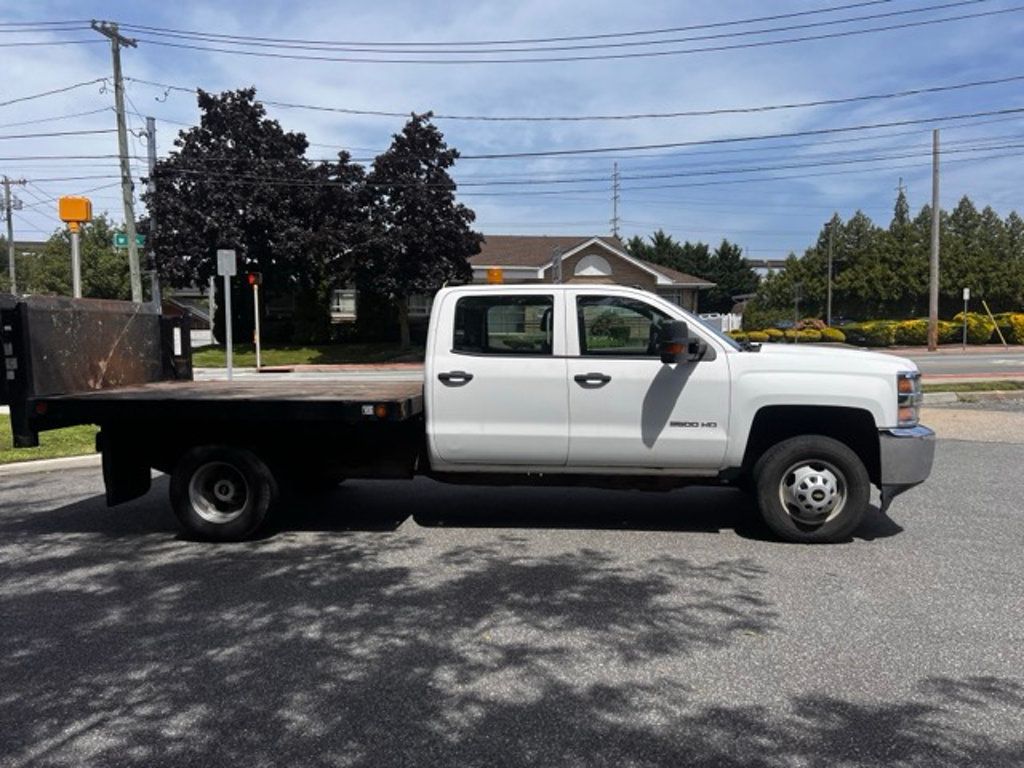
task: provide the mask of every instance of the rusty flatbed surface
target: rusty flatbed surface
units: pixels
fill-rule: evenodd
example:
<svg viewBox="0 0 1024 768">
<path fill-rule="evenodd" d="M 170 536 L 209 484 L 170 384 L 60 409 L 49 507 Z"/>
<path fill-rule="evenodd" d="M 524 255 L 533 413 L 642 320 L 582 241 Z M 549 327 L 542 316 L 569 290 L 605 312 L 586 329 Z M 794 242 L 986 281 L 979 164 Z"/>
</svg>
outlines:
<svg viewBox="0 0 1024 768">
<path fill-rule="evenodd" d="M 312 401 L 330 401 L 385 402 L 422 398 L 423 383 L 418 381 L 370 380 L 362 381 L 284 381 L 236 380 L 232 381 L 206 381 L 162 382 L 61 395 L 46 399 L 50 401 L 87 400 L 144 400 L 148 401 L 213 400 L 279 401 L 283 400 Z"/>
<path fill-rule="evenodd" d="M 419 381 L 370 380 L 360 381 L 273 381 L 244 379 L 232 381 L 168 381 L 59 395 L 38 397 L 34 401 L 37 417 L 69 423 L 202 417 L 217 420 L 236 419 L 259 420 L 321 420 L 364 421 L 368 418 L 381 421 L 406 421 L 423 413 L 423 384 Z"/>
</svg>

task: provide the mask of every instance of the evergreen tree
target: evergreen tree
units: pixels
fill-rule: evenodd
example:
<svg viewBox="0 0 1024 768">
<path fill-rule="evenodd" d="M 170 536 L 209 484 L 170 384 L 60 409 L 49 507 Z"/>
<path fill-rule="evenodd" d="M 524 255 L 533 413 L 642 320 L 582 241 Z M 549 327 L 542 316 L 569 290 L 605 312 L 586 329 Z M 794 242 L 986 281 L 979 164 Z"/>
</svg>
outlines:
<svg viewBox="0 0 1024 768">
<path fill-rule="evenodd" d="M 472 278 L 468 258 L 478 252 L 482 236 L 470 228 L 476 214 L 455 200 L 456 185 L 448 173 L 458 157 L 458 151 L 448 147 L 440 130 L 430 122 L 432 113 L 414 114 L 386 151 L 377 157 L 367 178 L 371 235 L 358 254 L 356 276 L 360 290 L 385 297 L 394 304 L 398 312 L 402 348 L 410 347 L 408 300 L 412 294 L 431 294 L 449 282 L 467 282 Z"/>
</svg>

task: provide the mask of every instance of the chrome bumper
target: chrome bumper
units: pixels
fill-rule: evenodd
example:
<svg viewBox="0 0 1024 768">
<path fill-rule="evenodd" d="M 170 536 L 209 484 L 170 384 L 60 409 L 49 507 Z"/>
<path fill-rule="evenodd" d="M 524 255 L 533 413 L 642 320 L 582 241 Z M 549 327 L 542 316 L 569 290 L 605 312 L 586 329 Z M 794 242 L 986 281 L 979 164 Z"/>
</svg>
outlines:
<svg viewBox="0 0 1024 768">
<path fill-rule="evenodd" d="M 883 497 L 891 498 L 900 492 L 923 482 L 929 476 L 933 464 L 935 449 L 935 433 L 927 427 L 919 426 L 911 428 L 905 428 L 880 430 L 879 436 L 880 456 L 880 485 L 883 491 Z"/>
</svg>

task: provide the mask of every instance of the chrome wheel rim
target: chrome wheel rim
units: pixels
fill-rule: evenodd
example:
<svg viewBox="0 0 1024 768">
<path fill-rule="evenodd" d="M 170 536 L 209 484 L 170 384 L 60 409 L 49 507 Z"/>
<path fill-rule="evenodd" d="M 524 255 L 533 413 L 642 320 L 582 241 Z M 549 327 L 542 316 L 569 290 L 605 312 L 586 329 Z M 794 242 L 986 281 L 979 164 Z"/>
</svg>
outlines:
<svg viewBox="0 0 1024 768">
<path fill-rule="evenodd" d="M 214 524 L 223 525 L 236 519 L 244 512 L 249 500 L 249 486 L 243 474 L 236 468 L 230 464 L 222 462 L 211 462 L 200 467 L 193 473 L 189 486 L 189 496 L 192 509 L 204 520 Z"/>
<path fill-rule="evenodd" d="M 808 459 L 793 464 L 783 473 L 779 488 L 780 501 L 790 518 L 802 526 L 819 527 L 838 516 L 844 507 L 847 499 L 847 485 L 845 475 L 831 463 L 822 460 Z"/>
</svg>

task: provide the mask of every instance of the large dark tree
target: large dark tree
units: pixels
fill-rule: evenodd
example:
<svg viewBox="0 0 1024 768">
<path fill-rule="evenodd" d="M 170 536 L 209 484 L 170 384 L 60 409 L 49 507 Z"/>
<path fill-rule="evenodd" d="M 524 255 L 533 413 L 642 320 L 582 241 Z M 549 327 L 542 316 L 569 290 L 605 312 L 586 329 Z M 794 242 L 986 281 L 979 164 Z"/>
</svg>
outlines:
<svg viewBox="0 0 1024 768">
<path fill-rule="evenodd" d="M 476 214 L 455 200 L 456 186 L 448 172 L 458 157 L 458 151 L 448 147 L 441 132 L 430 121 L 431 113 L 412 116 L 387 150 L 376 158 L 366 180 L 369 205 L 370 237 L 357 253 L 356 278 L 360 291 L 383 297 L 393 303 L 397 311 L 403 349 L 410 345 L 408 301 L 411 295 L 433 293 L 447 283 L 470 281 L 471 273 L 468 258 L 478 252 L 482 236 L 470 228 Z"/>
<path fill-rule="evenodd" d="M 263 105 L 256 100 L 253 88 L 215 94 L 199 91 L 198 104 L 202 114 L 198 126 L 180 132 L 170 156 L 156 165 L 156 192 L 145 197 L 157 226 L 151 236 L 159 269 L 165 281 L 174 286 L 200 285 L 216 274 L 216 250 L 223 247 L 237 250 L 240 271 L 262 271 L 267 296 L 299 296 L 298 304 L 306 306 L 305 298 L 321 293 L 341 247 L 336 221 L 359 209 L 346 207 L 351 186 L 360 184 L 360 173 L 343 154 L 337 163 L 314 168 L 304 155 L 308 145 L 304 134 L 285 131 L 278 122 L 267 117 Z M 252 328 L 251 294 L 238 278 L 234 282 L 236 338 L 246 339 Z M 219 311 L 214 331 L 221 331 L 223 318 Z"/>
</svg>

